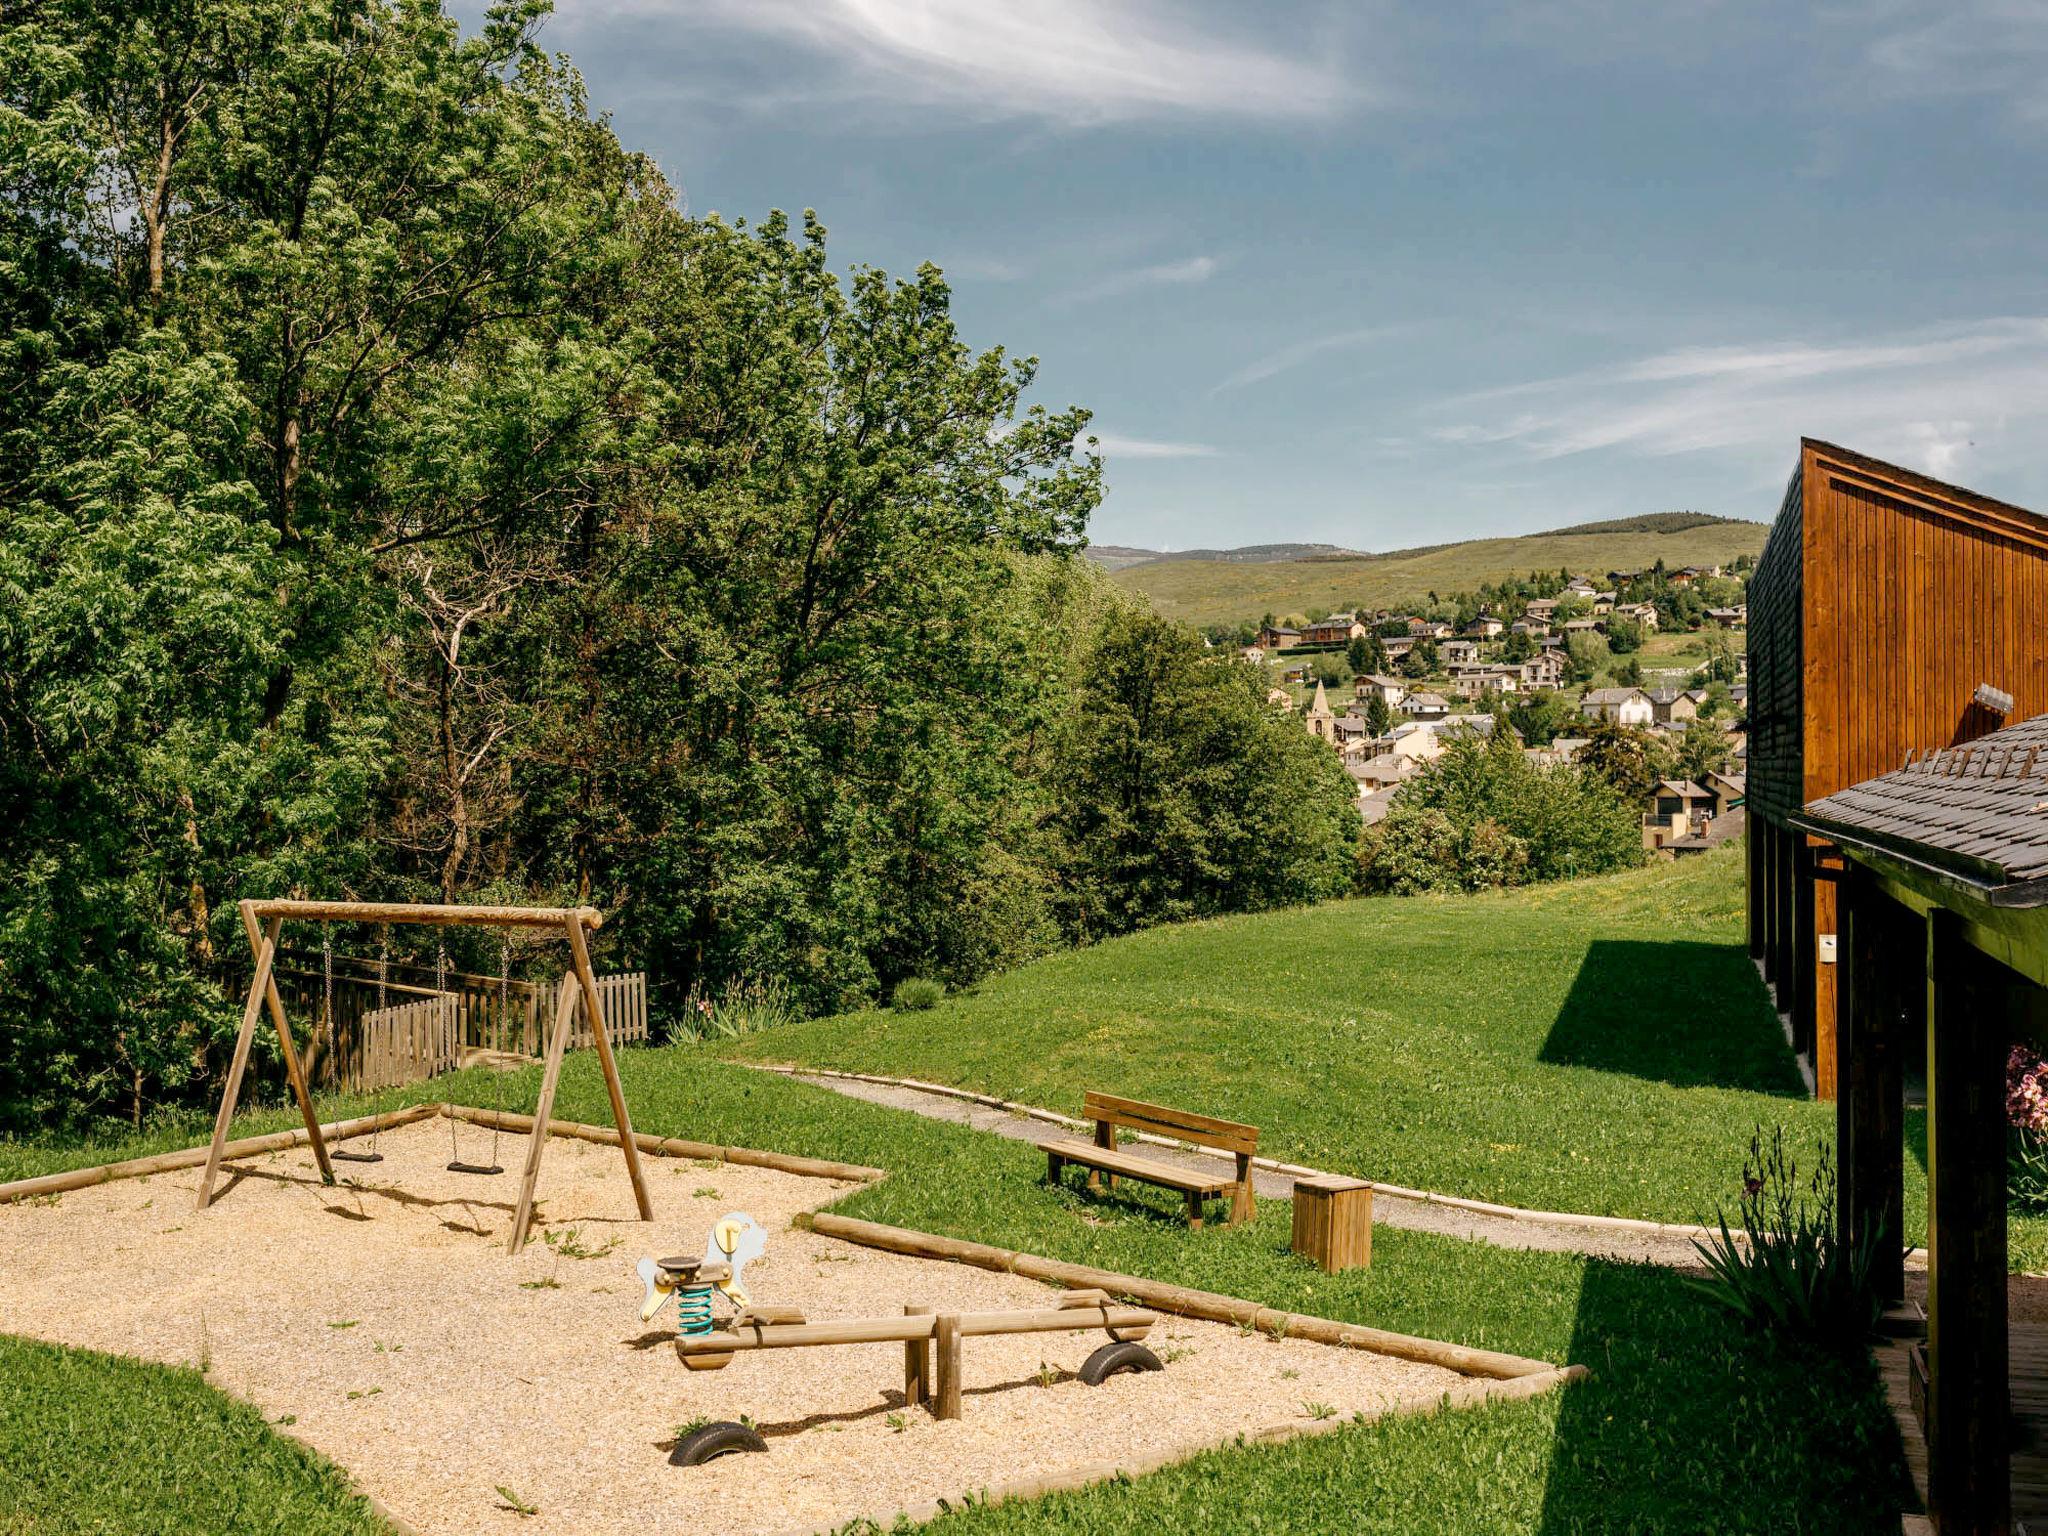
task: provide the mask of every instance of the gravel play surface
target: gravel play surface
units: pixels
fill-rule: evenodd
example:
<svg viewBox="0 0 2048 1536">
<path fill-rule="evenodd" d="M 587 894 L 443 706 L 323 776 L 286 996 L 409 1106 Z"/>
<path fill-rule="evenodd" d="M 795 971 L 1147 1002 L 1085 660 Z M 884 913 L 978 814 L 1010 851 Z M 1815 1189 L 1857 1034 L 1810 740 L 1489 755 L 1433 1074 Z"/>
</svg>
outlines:
<svg viewBox="0 0 2048 1536">
<path fill-rule="evenodd" d="M 503 1253 L 525 1139 L 502 1137 L 497 1178 L 450 1174 L 448 1121 L 434 1120 L 383 1134 L 381 1164 L 336 1164 L 345 1186 L 323 1189 L 304 1149 L 227 1165 L 215 1205 L 195 1213 L 196 1170 L 92 1187 L 38 1203 L 0 1206 L 0 1330 L 158 1361 L 191 1364 L 350 1471 L 364 1489 L 421 1532 L 650 1533 L 689 1528 L 739 1536 L 823 1529 L 1112 1458 L 1219 1443 L 1242 1431 L 1379 1409 L 1459 1384 L 1453 1371 L 1304 1341 L 1243 1336 L 1236 1328 L 1162 1315 L 1148 1342 L 1167 1368 L 1088 1387 L 1068 1375 L 1103 1338 L 1080 1332 L 966 1340 L 963 1420 L 944 1423 L 902 1405 L 902 1349 L 897 1343 L 742 1353 L 722 1371 L 687 1373 L 672 1352 L 673 1306 L 650 1328 L 639 1323 L 638 1257 L 702 1252 L 710 1224 L 728 1211 L 751 1213 L 770 1233 L 767 1254 L 745 1274 L 755 1302 L 798 1306 L 810 1321 L 901 1314 L 906 1302 L 962 1312 L 1051 1305 L 1055 1290 L 1017 1277 L 883 1253 L 790 1229 L 794 1215 L 834 1200 L 848 1185 L 740 1166 L 644 1157 L 657 1221 L 637 1223 L 620 1153 L 581 1141 L 551 1140 L 540 1179 L 542 1232 L 517 1259 Z M 679 1425 L 745 1416 L 769 1439 L 770 1451 L 681 1470 L 666 1461 Z M 460 1124 L 463 1157 L 483 1161 L 491 1133 Z"/>
</svg>

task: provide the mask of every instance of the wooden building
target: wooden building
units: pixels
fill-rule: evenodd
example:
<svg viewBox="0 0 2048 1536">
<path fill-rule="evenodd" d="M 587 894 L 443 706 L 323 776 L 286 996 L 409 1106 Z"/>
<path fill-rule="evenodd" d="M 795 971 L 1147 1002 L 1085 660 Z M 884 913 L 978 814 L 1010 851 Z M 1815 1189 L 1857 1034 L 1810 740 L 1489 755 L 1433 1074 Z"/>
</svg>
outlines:
<svg viewBox="0 0 2048 1536">
<path fill-rule="evenodd" d="M 1840 1239 L 1876 1245 L 1875 1280 L 1885 1300 L 1903 1298 L 1904 1063 L 1925 1051 L 1928 1266 L 1925 1341 L 1910 1344 L 1904 1396 L 1909 1462 L 1916 1431 L 1925 1446 L 1923 1499 L 1939 1536 L 1993 1536 L 2048 1527 L 2048 1324 L 2011 1322 L 2007 1308 L 2007 1055 L 2018 1044 L 2032 1060 L 2048 1053 L 2048 714 L 1939 752 L 1815 801 L 1790 820 L 1792 833 L 1824 839 L 1844 857 L 1834 894 L 1841 935 L 1837 1144 Z"/>
<path fill-rule="evenodd" d="M 1807 439 L 1749 590 L 1749 742 L 1747 756 L 1750 943 L 1823 1097 L 1834 1097 L 1837 1084 L 1837 888 L 1842 862 L 1823 840 L 1792 827 L 1803 805 L 1900 766 L 1911 754 L 1964 742 L 2002 723 L 2005 717 L 1972 702 L 1982 684 L 2007 696 L 2015 719 L 2048 707 L 2048 518 L 1819 441 Z"/>
</svg>

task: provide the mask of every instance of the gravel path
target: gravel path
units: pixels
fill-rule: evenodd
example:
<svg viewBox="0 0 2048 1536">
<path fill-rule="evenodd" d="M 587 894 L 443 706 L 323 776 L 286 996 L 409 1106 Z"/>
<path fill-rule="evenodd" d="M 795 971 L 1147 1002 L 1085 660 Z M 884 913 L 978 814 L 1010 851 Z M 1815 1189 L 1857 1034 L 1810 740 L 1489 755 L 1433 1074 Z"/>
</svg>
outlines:
<svg viewBox="0 0 2048 1536">
<path fill-rule="evenodd" d="M 1690 1238 L 1680 1233 L 1597 1227 L 1549 1221 L 1533 1216 L 1508 1218 L 1426 1201 L 1391 1197 L 1381 1190 L 1374 1204 L 1375 1224 L 1437 1233 L 1519 1249 L 1573 1252 L 1623 1261 L 1647 1261 L 1690 1268 L 1698 1263 Z M 1060 1127 L 1021 1113 L 922 1089 L 799 1071 L 790 1075 L 846 1096 L 1015 1139 L 1036 1142 L 1061 1134 Z M 1145 1157 L 1211 1171 L 1217 1160 L 1195 1152 L 1149 1144 L 1140 1149 Z M 1254 1169 L 1254 1192 L 1267 1199 L 1291 1198 L 1293 1177 L 1277 1171 Z"/>
</svg>

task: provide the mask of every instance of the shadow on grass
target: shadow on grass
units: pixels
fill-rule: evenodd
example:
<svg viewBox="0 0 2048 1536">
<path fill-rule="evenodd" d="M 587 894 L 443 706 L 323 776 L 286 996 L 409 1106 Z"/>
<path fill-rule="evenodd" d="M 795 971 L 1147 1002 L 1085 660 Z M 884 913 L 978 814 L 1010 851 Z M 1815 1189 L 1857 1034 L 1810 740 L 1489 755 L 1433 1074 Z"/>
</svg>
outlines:
<svg viewBox="0 0 2048 1536">
<path fill-rule="evenodd" d="M 1548 1064 L 1588 1067 L 1682 1087 L 1714 1086 L 1789 1097 L 1804 1097 L 1803 1083 L 1749 959 L 1739 944 L 1598 940 L 1590 944 L 1538 1058 Z"/>
<path fill-rule="evenodd" d="M 1589 1366 L 1595 1378 L 1566 1389 L 1559 1407 L 1540 1532 L 1553 1536 L 1591 1531 L 1720 1532 L 1862 1532 L 1897 1527 L 1903 1462 L 1873 1362 L 1845 1362 L 1784 1347 L 1773 1339 L 1749 1335 L 1678 1273 L 1662 1267 L 1587 1261 L 1568 1359 Z"/>
</svg>

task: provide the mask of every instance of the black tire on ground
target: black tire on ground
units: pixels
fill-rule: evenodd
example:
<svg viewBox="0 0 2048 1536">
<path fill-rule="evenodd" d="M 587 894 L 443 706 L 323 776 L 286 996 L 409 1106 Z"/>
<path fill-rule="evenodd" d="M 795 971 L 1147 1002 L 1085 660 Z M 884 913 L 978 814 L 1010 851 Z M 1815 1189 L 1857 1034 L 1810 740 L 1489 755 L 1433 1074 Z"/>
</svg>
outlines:
<svg viewBox="0 0 2048 1536">
<path fill-rule="evenodd" d="M 729 1421 L 718 1421 L 697 1429 L 679 1439 L 670 1457 L 670 1464 L 678 1466 L 698 1466 L 724 1455 L 741 1452 L 765 1453 L 768 1448 L 762 1437 L 754 1430 L 742 1424 Z"/>
<path fill-rule="evenodd" d="M 1164 1370 L 1163 1364 L 1156 1355 L 1143 1345 L 1133 1341 L 1107 1343 L 1089 1354 L 1077 1373 L 1079 1379 L 1089 1385 L 1100 1385 L 1107 1377 L 1122 1372 L 1154 1372 Z"/>
</svg>

